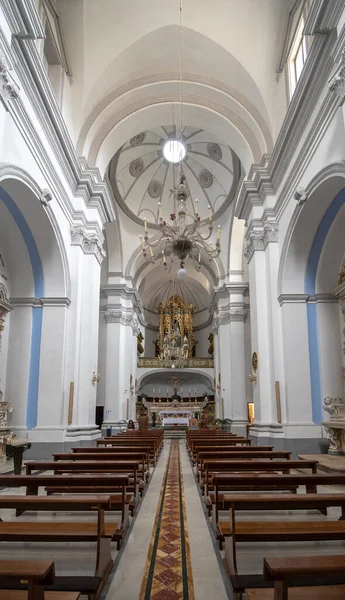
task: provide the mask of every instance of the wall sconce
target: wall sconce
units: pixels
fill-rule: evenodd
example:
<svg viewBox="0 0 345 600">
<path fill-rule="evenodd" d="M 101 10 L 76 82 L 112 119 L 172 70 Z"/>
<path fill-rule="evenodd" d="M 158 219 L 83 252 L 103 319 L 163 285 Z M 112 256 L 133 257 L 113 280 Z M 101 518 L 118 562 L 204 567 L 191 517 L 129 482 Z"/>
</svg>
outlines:
<svg viewBox="0 0 345 600">
<path fill-rule="evenodd" d="M 92 380 L 92 384 L 98 383 L 100 380 L 100 375 L 95 372 L 93 372 Z"/>
</svg>

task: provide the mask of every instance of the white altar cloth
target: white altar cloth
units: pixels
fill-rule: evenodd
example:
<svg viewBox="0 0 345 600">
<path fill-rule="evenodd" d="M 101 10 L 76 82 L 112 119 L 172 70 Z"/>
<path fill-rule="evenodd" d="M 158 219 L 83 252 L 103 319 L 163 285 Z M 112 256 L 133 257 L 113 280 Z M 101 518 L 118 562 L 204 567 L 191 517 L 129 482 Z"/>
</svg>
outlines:
<svg viewBox="0 0 345 600">
<path fill-rule="evenodd" d="M 167 417 L 162 420 L 163 426 L 168 425 L 184 425 L 188 426 L 189 424 L 189 419 L 185 417 L 181 417 L 175 416 L 177 417 Z"/>
</svg>

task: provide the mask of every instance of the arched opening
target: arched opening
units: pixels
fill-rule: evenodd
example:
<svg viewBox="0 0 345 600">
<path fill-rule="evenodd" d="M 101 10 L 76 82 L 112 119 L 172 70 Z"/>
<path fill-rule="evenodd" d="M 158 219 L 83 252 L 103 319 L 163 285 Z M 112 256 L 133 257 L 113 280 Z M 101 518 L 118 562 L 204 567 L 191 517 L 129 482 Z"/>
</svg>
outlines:
<svg viewBox="0 0 345 600">
<path fill-rule="evenodd" d="M 55 415 L 56 427 L 62 427 L 62 406 L 64 390 L 64 353 L 67 293 L 69 285 L 68 272 L 50 218 L 39 200 L 41 193 L 37 185 L 24 173 L 14 168 L 11 177 L 11 169 L 7 167 L 1 178 L 0 191 L 0 232 L 1 282 L 5 287 L 13 309 L 6 317 L 3 346 L 0 355 L 1 388 L 5 399 L 13 404 L 12 428 L 19 433 L 47 424 L 51 424 L 52 411 Z"/>
</svg>

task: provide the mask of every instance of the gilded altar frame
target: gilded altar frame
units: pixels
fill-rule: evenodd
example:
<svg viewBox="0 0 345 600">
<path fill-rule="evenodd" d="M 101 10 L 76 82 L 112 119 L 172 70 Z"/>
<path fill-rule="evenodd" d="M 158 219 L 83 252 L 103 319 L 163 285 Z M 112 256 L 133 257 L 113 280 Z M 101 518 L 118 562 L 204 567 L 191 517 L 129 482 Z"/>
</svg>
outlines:
<svg viewBox="0 0 345 600">
<path fill-rule="evenodd" d="M 179 295 L 172 295 L 164 307 L 161 302 L 158 307 L 159 315 L 159 329 L 157 342 L 159 353 L 163 351 L 163 344 L 165 334 L 171 335 L 175 322 L 177 323 L 180 331 L 180 340 L 181 348 L 183 347 L 184 337 L 186 334 L 188 342 L 188 358 L 192 358 L 195 347 L 195 339 L 193 329 L 193 312 L 195 308 L 192 304 L 186 305 Z"/>
</svg>

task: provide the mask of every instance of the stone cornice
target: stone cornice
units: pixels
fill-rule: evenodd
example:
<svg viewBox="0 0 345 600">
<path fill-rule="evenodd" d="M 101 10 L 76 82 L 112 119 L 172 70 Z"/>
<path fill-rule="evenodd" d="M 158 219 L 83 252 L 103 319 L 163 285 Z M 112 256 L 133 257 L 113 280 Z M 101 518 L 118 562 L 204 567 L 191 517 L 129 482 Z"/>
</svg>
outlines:
<svg viewBox="0 0 345 600">
<path fill-rule="evenodd" d="M 280 305 L 288 303 L 296 304 L 301 303 L 307 304 L 328 303 L 337 303 L 338 301 L 334 294 L 314 294 L 316 295 L 301 294 L 295 293 L 297 294 L 282 294 L 278 297 L 278 301 Z"/>
<path fill-rule="evenodd" d="M 11 301 L 13 308 L 26 307 L 40 308 L 45 307 L 63 307 L 68 308 L 71 302 L 69 298 L 63 297 L 43 297 L 38 299 L 31 297 L 22 297 L 20 298 L 11 298 Z"/>
<path fill-rule="evenodd" d="M 95 234 L 91 234 L 87 233 L 83 227 L 79 225 L 75 225 L 70 227 L 71 243 L 73 245 L 79 245 L 82 249 L 85 254 L 94 254 L 99 264 L 101 264 L 106 254 L 101 244 L 99 238 Z"/>
<path fill-rule="evenodd" d="M 105 284 L 101 286 L 101 297 L 104 298 L 116 297 L 120 298 L 124 300 L 130 300 L 139 320 L 140 324 L 145 327 L 148 326 L 145 319 L 142 305 L 140 297 L 138 292 L 136 288 L 131 288 L 124 284 L 121 283 L 117 284 Z"/>
<path fill-rule="evenodd" d="M 305 25 L 303 33 L 305 35 L 309 35 L 313 36 L 318 33 L 327 33 L 336 27 L 344 7 L 343 0 L 332 0 L 332 3 L 327 0 L 314 0 L 311 5 L 310 10 Z"/>
</svg>

